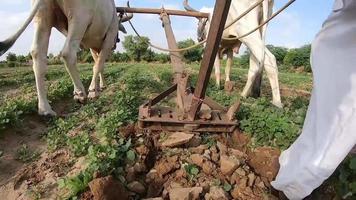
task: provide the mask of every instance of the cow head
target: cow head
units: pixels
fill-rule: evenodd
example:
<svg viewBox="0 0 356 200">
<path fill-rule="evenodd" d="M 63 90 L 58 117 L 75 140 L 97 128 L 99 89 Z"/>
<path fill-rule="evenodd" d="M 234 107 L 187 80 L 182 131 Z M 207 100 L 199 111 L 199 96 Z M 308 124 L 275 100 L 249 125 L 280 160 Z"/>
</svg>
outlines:
<svg viewBox="0 0 356 200">
<path fill-rule="evenodd" d="M 199 22 L 198 23 L 197 35 L 199 43 L 207 38 L 207 31 L 206 26 L 208 22 L 208 19 L 202 18 L 198 18 Z M 183 4 L 185 9 L 188 11 L 191 11 L 196 12 L 198 11 L 194 9 L 189 5 L 188 0 L 184 0 Z"/>
</svg>

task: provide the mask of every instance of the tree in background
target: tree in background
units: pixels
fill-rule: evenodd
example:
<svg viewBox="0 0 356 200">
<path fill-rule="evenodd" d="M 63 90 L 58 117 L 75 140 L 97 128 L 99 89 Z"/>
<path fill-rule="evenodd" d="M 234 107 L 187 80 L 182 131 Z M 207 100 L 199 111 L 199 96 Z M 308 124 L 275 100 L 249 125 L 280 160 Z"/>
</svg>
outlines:
<svg viewBox="0 0 356 200">
<path fill-rule="evenodd" d="M 10 53 L 12 52 L 8 53 L 7 57 L 6 58 L 6 62 L 9 68 L 10 67 L 15 67 L 16 65 L 17 57 L 15 53 Z"/>
<path fill-rule="evenodd" d="M 291 49 L 290 49 L 284 59 L 284 64 L 288 66 L 296 68 L 301 67 L 303 67 L 305 72 L 311 72 L 310 60 L 311 46 L 312 45 L 305 45 L 299 48 Z"/>
<path fill-rule="evenodd" d="M 239 67 L 240 66 L 242 68 L 249 68 L 250 52 L 247 48 L 244 53 L 237 59 L 237 63 Z"/>
<path fill-rule="evenodd" d="M 126 52 L 122 53 L 118 52 L 113 52 L 110 58 L 109 57 L 109 62 L 128 62 L 130 61 L 130 57 L 129 56 Z"/>
<path fill-rule="evenodd" d="M 183 56 L 186 62 L 190 63 L 193 62 L 197 62 L 201 61 L 203 52 L 203 47 L 201 46 L 190 50 L 183 52 Z M 186 48 L 192 46 L 196 44 L 193 39 L 189 39 L 185 40 L 178 42 L 178 48 Z"/>
<path fill-rule="evenodd" d="M 150 62 L 157 61 L 156 58 L 156 53 L 154 52 L 150 49 L 148 49 L 142 57 L 143 60 L 147 62 Z"/>
<path fill-rule="evenodd" d="M 156 53 L 155 57 L 157 58 L 155 60 L 163 64 L 163 63 L 167 63 L 170 62 L 170 58 L 169 54 L 161 53 Z"/>
<path fill-rule="evenodd" d="M 123 46 L 126 51 L 132 60 L 139 62 L 143 59 L 142 58 L 147 52 L 149 45 L 148 46 L 149 40 L 149 38 L 145 37 L 141 37 L 129 35 L 130 36 L 126 36 L 123 42 Z"/>
<path fill-rule="evenodd" d="M 275 57 L 277 62 L 277 65 L 282 65 L 284 61 L 284 59 L 288 52 L 288 48 L 275 46 L 271 45 L 267 45 L 267 47 Z"/>
</svg>

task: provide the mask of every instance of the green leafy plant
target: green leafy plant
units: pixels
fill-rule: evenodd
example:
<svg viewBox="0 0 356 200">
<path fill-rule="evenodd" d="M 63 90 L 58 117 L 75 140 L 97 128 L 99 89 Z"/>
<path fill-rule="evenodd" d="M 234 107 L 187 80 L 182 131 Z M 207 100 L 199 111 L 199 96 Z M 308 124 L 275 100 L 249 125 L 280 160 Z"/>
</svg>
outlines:
<svg viewBox="0 0 356 200">
<path fill-rule="evenodd" d="M 343 199 L 352 200 L 352 199 L 356 199 L 356 156 L 351 156 L 345 160 L 343 164 L 339 167 L 336 173 L 337 179 L 336 184 L 335 182 L 336 188 L 336 190 L 339 196 Z"/>
<path fill-rule="evenodd" d="M 184 167 L 185 170 L 188 176 L 189 180 L 189 181 L 193 181 L 195 178 L 196 180 L 196 178 L 200 171 L 198 167 L 199 166 L 197 166 L 194 164 L 186 164 Z"/>
<path fill-rule="evenodd" d="M 294 121 L 297 114 L 296 114 L 295 110 L 291 110 L 287 111 L 282 109 L 276 108 L 270 104 L 268 100 L 262 98 L 255 101 L 248 106 L 242 105 L 240 112 L 238 114 L 238 118 L 240 121 L 240 127 L 244 132 L 249 133 L 252 137 L 254 145 L 265 145 L 278 147 L 284 149 L 290 146 L 291 143 L 295 140 L 299 133 L 301 128 L 302 123 L 299 123 L 303 120 L 298 120 L 298 124 Z M 304 119 L 305 112 L 300 112 L 299 115 Z"/>
<path fill-rule="evenodd" d="M 27 145 L 23 144 L 16 152 L 16 159 L 20 161 L 25 163 L 34 161 L 38 159 L 40 155 L 40 152 L 34 151 L 30 149 Z"/>
</svg>

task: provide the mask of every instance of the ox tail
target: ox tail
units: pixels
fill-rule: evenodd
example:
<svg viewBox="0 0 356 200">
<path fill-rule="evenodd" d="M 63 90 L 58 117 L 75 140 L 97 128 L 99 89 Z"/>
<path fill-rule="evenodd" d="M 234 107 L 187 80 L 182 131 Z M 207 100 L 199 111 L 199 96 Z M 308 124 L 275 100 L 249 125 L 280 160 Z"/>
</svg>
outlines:
<svg viewBox="0 0 356 200">
<path fill-rule="evenodd" d="M 30 15 L 26 20 L 25 22 L 17 32 L 5 40 L 0 42 L 0 56 L 1 56 L 9 50 L 20 36 L 25 30 L 31 22 L 36 14 L 42 2 L 42 0 L 37 0 L 33 6 Z"/>
</svg>

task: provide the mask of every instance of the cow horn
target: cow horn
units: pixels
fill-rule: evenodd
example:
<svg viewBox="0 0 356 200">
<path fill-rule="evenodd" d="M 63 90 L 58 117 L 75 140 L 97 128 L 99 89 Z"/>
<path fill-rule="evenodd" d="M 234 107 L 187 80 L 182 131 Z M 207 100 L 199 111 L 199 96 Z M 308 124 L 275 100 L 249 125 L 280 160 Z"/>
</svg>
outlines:
<svg viewBox="0 0 356 200">
<path fill-rule="evenodd" d="M 133 13 L 125 13 L 121 20 L 121 22 L 126 22 L 132 19 L 133 17 Z M 130 8 L 130 5 L 128 0 L 127 3 L 127 7 Z"/>
<path fill-rule="evenodd" d="M 188 0 L 184 0 L 183 4 L 185 9 L 185 10 L 190 11 L 196 12 L 198 11 L 194 9 L 189 5 Z"/>
</svg>

